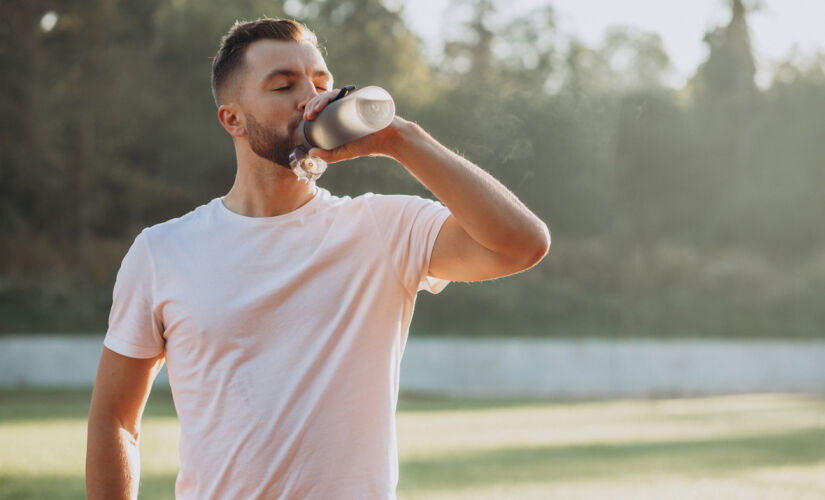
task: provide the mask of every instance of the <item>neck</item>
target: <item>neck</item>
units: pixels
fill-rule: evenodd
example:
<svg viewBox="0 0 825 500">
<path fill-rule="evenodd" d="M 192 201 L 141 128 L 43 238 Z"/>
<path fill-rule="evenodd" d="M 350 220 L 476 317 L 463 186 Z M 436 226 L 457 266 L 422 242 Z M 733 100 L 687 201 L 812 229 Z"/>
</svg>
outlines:
<svg viewBox="0 0 825 500">
<path fill-rule="evenodd" d="M 306 183 L 300 180 L 288 169 L 256 156 L 243 158 L 238 154 L 238 168 L 233 186 L 222 202 L 230 210 L 241 215 L 252 217 L 268 217 L 286 214 L 299 208 L 312 199 L 316 190 L 314 183 Z"/>
</svg>

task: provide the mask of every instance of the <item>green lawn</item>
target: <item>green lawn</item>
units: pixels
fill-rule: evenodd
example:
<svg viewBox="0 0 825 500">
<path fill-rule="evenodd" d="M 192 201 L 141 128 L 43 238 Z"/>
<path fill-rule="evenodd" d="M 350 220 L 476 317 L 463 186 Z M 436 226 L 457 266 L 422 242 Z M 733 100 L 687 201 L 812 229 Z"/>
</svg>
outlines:
<svg viewBox="0 0 825 500">
<path fill-rule="evenodd" d="M 526 401 L 450 401 L 405 397 L 400 403 L 398 426 L 401 467 L 399 499 L 652 499 L 825 499 L 825 398 L 784 395 L 756 395 L 690 399 L 561 403 Z M 84 499 L 83 469 L 88 392 L 0 392 L 0 499 Z M 146 411 L 142 432 L 142 499 L 171 499 L 177 464 L 177 425 L 169 393 L 155 392 Z"/>
</svg>

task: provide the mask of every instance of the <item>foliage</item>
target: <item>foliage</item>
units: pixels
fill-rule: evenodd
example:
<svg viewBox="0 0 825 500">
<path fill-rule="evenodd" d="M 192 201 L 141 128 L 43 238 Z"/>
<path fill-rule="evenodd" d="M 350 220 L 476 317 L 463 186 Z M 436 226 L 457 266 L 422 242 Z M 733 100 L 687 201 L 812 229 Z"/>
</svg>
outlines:
<svg viewBox="0 0 825 500">
<path fill-rule="evenodd" d="M 0 127 L 0 332 L 105 330 L 114 277 L 125 251 L 141 228 L 175 217 L 229 190 L 235 169 L 231 143 L 217 123 L 209 87 L 210 62 L 220 37 L 236 19 L 290 15 L 317 31 L 338 84 L 380 84 L 393 92 L 399 113 L 420 123 L 439 140 L 490 171 L 550 225 L 554 239 L 550 256 L 531 272 L 491 283 L 452 286 L 438 297 L 420 296 L 415 332 L 522 335 L 622 335 L 821 336 L 825 310 L 818 299 L 825 286 L 825 223 L 818 210 L 825 206 L 822 132 L 825 128 L 825 56 L 804 59 L 794 54 L 778 67 L 770 88 L 756 87 L 747 16 L 754 3 L 732 0 L 732 22 L 707 34 L 709 55 L 684 90 L 667 87 L 669 59 L 658 36 L 621 28 L 608 31 L 601 45 L 590 47 L 557 31 L 555 10 L 546 6 L 516 18 L 506 18 L 501 1 L 465 0 L 459 3 L 470 13 L 466 25 L 445 42 L 442 58 L 431 62 L 422 55 L 421 42 L 405 25 L 401 10 L 381 0 L 292 0 L 282 3 L 259 0 L 77 0 L 0 1 L 0 110 L 7 119 Z M 361 159 L 331 168 L 320 183 L 337 193 L 356 195 L 366 191 L 428 194 L 403 168 L 381 159 Z M 41 28 L 41 17 L 50 10 L 59 16 L 53 30 Z"/>
</svg>

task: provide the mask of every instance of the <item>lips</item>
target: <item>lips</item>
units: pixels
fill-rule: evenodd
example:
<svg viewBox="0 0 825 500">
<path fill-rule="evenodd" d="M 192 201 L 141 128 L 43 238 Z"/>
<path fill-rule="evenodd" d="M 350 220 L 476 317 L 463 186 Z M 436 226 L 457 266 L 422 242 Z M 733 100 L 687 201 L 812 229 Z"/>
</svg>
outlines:
<svg viewBox="0 0 825 500">
<path fill-rule="evenodd" d="M 298 128 L 302 119 L 302 114 L 299 114 L 289 122 L 288 127 L 288 134 L 292 141 L 292 146 L 296 147 L 302 143 L 298 133 Z"/>
</svg>

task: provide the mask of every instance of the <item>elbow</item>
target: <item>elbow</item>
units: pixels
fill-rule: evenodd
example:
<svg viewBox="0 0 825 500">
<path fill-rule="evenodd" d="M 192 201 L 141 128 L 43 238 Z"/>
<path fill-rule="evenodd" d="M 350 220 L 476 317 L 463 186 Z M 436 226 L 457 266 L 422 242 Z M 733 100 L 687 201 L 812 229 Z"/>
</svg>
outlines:
<svg viewBox="0 0 825 500">
<path fill-rule="evenodd" d="M 542 222 L 541 225 L 542 233 L 541 255 L 539 261 L 545 257 L 548 253 L 551 245 L 551 235 L 548 226 Z"/>
<path fill-rule="evenodd" d="M 139 421 L 127 421 L 111 416 L 104 416 L 91 414 L 88 420 L 87 437 L 90 441 L 95 441 L 100 440 L 108 442 L 114 441 L 133 446 L 137 446 L 139 442 L 140 432 L 140 425 Z"/>
<path fill-rule="evenodd" d="M 549 229 L 544 222 L 540 222 L 541 235 L 538 240 L 538 243 L 536 248 L 535 259 L 534 265 L 541 261 L 548 253 L 551 245 L 551 237 Z"/>
<path fill-rule="evenodd" d="M 551 243 L 551 239 L 549 229 L 543 222 L 539 222 L 538 226 L 529 244 L 525 245 L 523 254 L 524 258 L 522 270 L 528 269 L 536 265 L 548 254 Z"/>
</svg>

